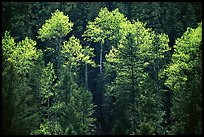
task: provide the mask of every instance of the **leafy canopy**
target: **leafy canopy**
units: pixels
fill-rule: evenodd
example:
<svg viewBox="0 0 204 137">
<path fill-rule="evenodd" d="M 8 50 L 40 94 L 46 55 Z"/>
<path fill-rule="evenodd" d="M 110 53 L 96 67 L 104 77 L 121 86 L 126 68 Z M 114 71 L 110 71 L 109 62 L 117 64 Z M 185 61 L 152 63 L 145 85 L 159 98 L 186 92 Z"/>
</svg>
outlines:
<svg viewBox="0 0 204 137">
<path fill-rule="evenodd" d="M 95 18 L 94 22 L 88 22 L 87 29 L 84 34 L 83 37 L 84 35 L 86 40 L 86 36 L 88 41 L 101 42 L 103 45 L 105 41 L 105 39 L 113 40 L 114 39 L 118 39 L 118 33 L 120 29 L 120 23 L 126 22 L 127 21 L 127 17 L 126 19 L 123 14 L 120 13 L 118 9 L 116 9 L 111 12 L 106 8 L 102 8 L 99 13 L 98 15 L 99 16 Z"/>
<path fill-rule="evenodd" d="M 80 63 L 80 61 L 84 62 L 93 66 L 95 66 L 95 64 L 93 60 L 91 60 L 91 58 L 93 55 L 93 48 L 91 48 L 87 46 L 84 48 L 83 49 L 81 43 L 80 45 L 80 40 L 77 38 L 73 36 L 69 38 L 69 40 L 64 42 L 63 45 L 61 53 L 62 53 L 62 54 L 65 58 L 65 65 L 68 64 L 76 65 Z"/>
<path fill-rule="evenodd" d="M 201 54 L 200 52 L 202 40 L 202 22 L 201 22 L 196 29 L 188 28 L 186 32 L 184 33 L 182 37 L 177 39 L 175 44 L 174 47 L 175 51 L 172 57 L 170 65 L 162 72 L 161 71 L 160 77 L 164 77 L 164 75 L 167 76 L 167 79 L 165 83 L 167 86 L 175 91 L 179 91 L 181 86 L 185 84 L 187 80 L 187 76 L 188 72 L 192 71 L 194 67 L 199 65 Z"/>
<path fill-rule="evenodd" d="M 63 12 L 58 11 L 60 10 L 56 10 L 52 15 L 50 19 L 46 20 L 45 24 L 43 24 L 42 28 L 39 29 L 38 34 L 39 34 L 38 38 L 40 38 L 43 42 L 45 39 L 52 40 L 50 39 L 58 37 L 63 37 L 67 35 L 72 29 L 73 25 L 73 23 L 69 21 L 69 17 L 64 15 Z"/>
<path fill-rule="evenodd" d="M 21 74 L 25 74 L 28 73 L 28 72 L 33 65 L 34 67 L 34 63 L 33 61 L 37 60 L 38 56 L 39 56 L 40 50 L 38 52 L 37 50 L 35 46 L 36 46 L 36 42 L 31 39 L 30 40 L 27 36 L 25 39 L 18 43 L 15 43 L 14 38 L 10 36 L 9 32 L 6 32 L 5 35 L 2 40 L 3 48 L 3 55 L 9 62 L 13 63 L 14 66 L 17 71 L 17 73 Z"/>
</svg>

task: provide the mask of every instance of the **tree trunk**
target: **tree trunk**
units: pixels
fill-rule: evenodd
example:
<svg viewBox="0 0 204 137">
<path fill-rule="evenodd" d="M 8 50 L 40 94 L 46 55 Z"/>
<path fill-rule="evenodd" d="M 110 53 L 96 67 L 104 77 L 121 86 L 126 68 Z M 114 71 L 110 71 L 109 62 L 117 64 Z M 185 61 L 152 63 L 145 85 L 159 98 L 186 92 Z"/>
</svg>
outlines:
<svg viewBox="0 0 204 137">
<path fill-rule="evenodd" d="M 103 128 L 102 121 L 103 117 L 102 116 L 102 111 L 103 97 L 103 93 L 102 78 L 102 74 L 101 76 L 102 72 L 102 58 L 103 52 L 102 54 L 103 47 L 102 49 L 103 44 L 101 44 L 100 55 L 100 89 L 99 87 L 100 95 L 100 99 L 101 101 L 99 107 L 99 115 L 100 119 L 99 124 L 99 128 L 101 131 L 102 134 L 102 126 Z"/>
<path fill-rule="evenodd" d="M 47 113 L 48 117 L 48 121 L 49 119 L 49 96 L 48 99 L 48 109 L 47 107 L 48 111 Z"/>
<path fill-rule="evenodd" d="M 85 86 L 87 90 L 88 88 L 88 71 L 87 73 L 88 69 L 87 71 L 88 67 L 87 69 L 87 63 L 85 63 Z"/>
<path fill-rule="evenodd" d="M 62 37 L 60 37 L 59 40 L 59 42 L 57 46 L 57 50 L 56 63 L 57 67 L 56 68 L 56 73 L 57 71 L 56 75 L 58 79 L 59 77 L 60 70 L 59 70 L 61 62 L 61 52 L 60 54 L 61 50 Z"/>
<path fill-rule="evenodd" d="M 101 43 L 100 56 L 100 74 L 102 74 L 102 45 Z"/>
</svg>

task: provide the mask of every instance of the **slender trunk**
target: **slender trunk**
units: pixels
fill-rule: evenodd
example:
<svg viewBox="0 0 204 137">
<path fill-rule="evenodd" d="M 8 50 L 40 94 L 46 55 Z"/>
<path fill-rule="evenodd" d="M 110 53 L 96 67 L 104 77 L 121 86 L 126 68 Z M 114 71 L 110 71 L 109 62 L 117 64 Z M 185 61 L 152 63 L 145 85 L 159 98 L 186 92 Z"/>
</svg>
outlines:
<svg viewBox="0 0 204 137">
<path fill-rule="evenodd" d="M 156 57 L 155 61 L 154 65 L 155 63 L 154 67 L 154 71 L 156 74 L 155 73 L 156 78 L 155 76 L 156 80 L 156 93 L 158 100 L 160 96 L 159 93 L 159 85 L 158 74 L 159 64 L 158 60 L 159 62 L 158 53 L 159 55 L 158 50 L 158 44 L 156 44 Z M 157 103 L 157 108 L 159 111 L 159 103 Z"/>
<path fill-rule="evenodd" d="M 133 107 L 132 107 L 132 114 L 133 114 L 133 126 L 132 125 L 133 129 L 135 128 L 135 117 L 134 116 L 135 115 L 135 93 L 134 93 L 134 65 L 132 64 L 132 66 L 131 66 L 131 83 L 132 83 L 132 89 L 131 89 L 131 92 L 132 92 L 132 104 L 133 104 Z M 133 62 L 132 62 L 133 63 Z"/>
<path fill-rule="evenodd" d="M 9 89 L 8 93 L 9 93 L 7 96 L 8 101 L 9 99 L 8 104 L 9 102 L 8 109 L 8 113 L 9 111 L 8 118 L 8 127 L 7 132 L 8 132 L 7 134 L 12 131 L 13 127 L 12 120 L 13 122 L 12 118 L 13 120 L 14 113 L 12 113 L 14 109 L 14 104 L 13 106 L 14 102 L 14 97 L 13 99 L 14 94 L 13 89 L 14 91 L 14 85 L 15 77 L 14 68 L 12 64 L 10 69 L 11 75 L 9 85 Z"/>
<path fill-rule="evenodd" d="M 85 63 L 85 86 L 87 90 L 88 88 L 88 73 L 87 70 L 88 72 L 87 67 L 87 63 Z"/>
<path fill-rule="evenodd" d="M 61 50 L 62 37 L 60 37 L 59 40 L 59 42 L 57 46 L 57 54 L 56 59 L 57 63 L 56 61 L 57 66 L 56 69 L 57 74 L 56 75 L 58 79 L 59 77 L 60 70 L 59 70 L 61 62 L 61 52 L 60 54 Z"/>
<path fill-rule="evenodd" d="M 101 131 L 102 134 L 102 111 L 103 97 L 103 93 L 102 78 L 102 74 L 101 76 L 102 72 L 102 53 L 103 47 L 102 49 L 103 44 L 101 44 L 100 55 L 100 79 L 99 77 L 100 81 L 100 88 L 99 90 L 101 93 L 100 97 L 101 95 L 100 99 L 101 101 L 99 107 L 99 115 L 100 119 L 99 124 L 99 128 Z"/>
<path fill-rule="evenodd" d="M 85 109 L 84 104 L 84 99 L 82 97 L 82 122 L 84 127 L 85 123 L 85 113 L 84 115 L 85 111 L 84 113 Z M 83 130 L 83 133 L 85 133 L 85 128 L 81 129 Z"/>
<path fill-rule="evenodd" d="M 136 115 L 135 102 L 135 85 L 134 81 L 135 83 L 134 78 L 134 66 L 135 68 L 134 61 L 135 63 L 134 57 L 135 59 L 134 54 L 134 50 L 131 44 L 130 45 L 130 54 L 131 68 L 131 84 L 132 88 L 131 86 L 132 100 L 132 116 L 133 114 L 132 118 L 133 117 L 132 121 L 133 119 L 132 124 L 132 129 L 133 131 L 136 127 L 135 128 L 136 124 L 135 125 L 136 120 L 135 115 Z M 131 43 L 133 43 L 133 40 L 131 36 L 130 37 Z"/>
<path fill-rule="evenodd" d="M 100 55 L 100 74 L 102 74 L 102 46 L 101 44 Z"/>
<path fill-rule="evenodd" d="M 47 107 L 48 110 L 47 112 L 48 118 L 49 121 L 49 96 L 48 99 L 48 109 Z"/>
</svg>

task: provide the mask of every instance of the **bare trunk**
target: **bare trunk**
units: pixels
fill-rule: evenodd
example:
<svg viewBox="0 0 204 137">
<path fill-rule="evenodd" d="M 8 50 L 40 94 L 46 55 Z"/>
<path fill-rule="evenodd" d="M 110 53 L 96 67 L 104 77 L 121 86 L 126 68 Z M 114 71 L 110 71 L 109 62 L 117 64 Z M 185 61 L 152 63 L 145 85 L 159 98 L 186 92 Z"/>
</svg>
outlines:
<svg viewBox="0 0 204 137">
<path fill-rule="evenodd" d="M 135 98 L 134 85 L 134 65 L 132 64 L 134 64 L 132 61 L 131 72 L 132 74 L 131 75 L 132 90 L 131 88 L 132 95 L 132 104 L 133 102 L 132 114 L 135 115 Z M 132 126 L 134 129 L 135 125 L 135 119 L 133 116 L 133 126 Z"/>
<path fill-rule="evenodd" d="M 87 90 L 88 88 L 88 73 L 87 70 L 88 72 L 87 67 L 87 63 L 85 63 L 85 86 Z"/>
<path fill-rule="evenodd" d="M 101 44 L 100 55 L 100 74 L 102 74 L 102 46 Z"/>
<path fill-rule="evenodd" d="M 48 99 L 48 109 L 47 107 L 48 111 L 47 114 L 48 116 L 48 120 L 49 118 L 49 96 Z"/>
<path fill-rule="evenodd" d="M 59 70 L 61 62 L 61 52 L 60 54 L 61 50 L 62 37 L 60 37 L 59 40 L 59 44 L 57 46 L 57 54 L 56 59 L 57 63 L 56 61 L 57 66 L 56 70 L 57 74 L 56 74 L 59 79 L 59 76 L 60 70 Z"/>
<path fill-rule="evenodd" d="M 102 86 L 101 86 L 100 91 L 101 89 L 101 101 L 99 107 L 99 111 L 100 119 L 99 124 L 99 128 L 101 131 L 102 133 L 102 125 L 101 127 L 102 123 L 102 120 L 101 122 L 102 118 L 102 111 L 103 97 L 103 91 Z M 101 85 L 102 85 L 102 76 L 101 78 L 102 70 L 102 45 L 101 43 L 100 56 L 100 79 Z"/>
</svg>

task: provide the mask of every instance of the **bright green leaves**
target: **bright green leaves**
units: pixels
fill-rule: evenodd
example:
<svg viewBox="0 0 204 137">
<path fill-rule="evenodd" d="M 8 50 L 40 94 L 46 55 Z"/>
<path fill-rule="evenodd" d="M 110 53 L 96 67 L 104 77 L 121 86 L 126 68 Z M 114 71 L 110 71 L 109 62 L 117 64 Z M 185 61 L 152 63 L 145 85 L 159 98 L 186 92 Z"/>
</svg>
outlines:
<svg viewBox="0 0 204 137">
<path fill-rule="evenodd" d="M 94 57 L 94 52 L 93 54 L 94 49 L 88 46 L 86 46 L 86 48 L 85 46 L 83 50 L 84 58 L 82 58 L 82 62 L 84 62 L 92 66 L 92 67 L 96 67 L 96 66 L 95 62 L 90 58 Z"/>
<path fill-rule="evenodd" d="M 102 8 L 99 13 L 98 15 L 99 16 L 95 18 L 94 22 L 88 22 L 87 30 L 85 32 L 83 36 L 87 37 L 87 40 L 90 41 L 99 42 L 103 44 L 104 44 L 105 40 L 107 39 L 111 40 L 116 39 L 120 39 L 118 38 L 120 27 L 120 23 L 126 22 L 127 20 L 128 19 L 124 17 L 124 15 L 119 12 L 118 9 L 116 9 L 111 12 L 109 12 L 107 8 Z"/>
<path fill-rule="evenodd" d="M 128 117 L 126 121 L 121 121 L 126 125 L 130 124 L 131 128 L 129 135 L 135 132 L 134 130 L 139 128 L 140 121 L 145 117 L 150 121 L 151 121 L 158 126 L 157 132 L 161 133 L 161 128 L 162 117 L 164 114 L 162 110 L 158 107 L 161 102 L 160 94 L 158 89 L 154 78 L 152 78 L 152 73 L 156 73 L 155 68 L 150 67 L 158 65 L 157 61 L 163 59 L 166 52 L 168 52 L 170 49 L 168 45 L 169 40 L 167 35 L 163 34 L 159 34 L 155 33 L 152 29 L 146 28 L 146 24 L 141 22 L 137 20 L 132 22 L 124 22 L 120 24 L 120 38 L 117 46 L 112 48 L 108 54 L 106 54 L 106 58 L 107 62 L 105 64 L 106 72 L 110 72 L 114 70 L 116 74 L 116 78 L 115 79 L 110 86 L 111 86 L 111 93 L 116 99 L 115 105 L 113 109 L 120 109 L 118 113 L 123 113 L 123 111 L 129 111 L 129 116 L 123 116 Z M 123 104 L 127 104 L 126 108 L 120 107 L 121 102 Z M 154 72 L 146 71 L 146 68 L 154 70 Z M 123 95 L 127 98 L 125 100 Z M 143 134 L 139 132 L 138 132 L 138 134 Z M 143 132 L 142 129 L 139 130 Z"/>
<path fill-rule="evenodd" d="M 72 30 L 73 23 L 69 21 L 69 17 L 66 16 L 61 12 L 57 10 L 46 22 L 38 32 L 39 34 L 39 38 L 43 41 L 47 40 L 56 45 L 54 48 L 46 48 L 46 52 L 53 54 L 55 56 L 50 60 L 54 63 L 48 63 L 46 67 L 43 69 L 43 73 L 41 81 L 41 86 L 40 91 L 43 98 L 43 102 L 47 104 L 47 114 L 48 116 L 47 121 L 51 123 L 53 121 L 52 118 L 56 116 L 60 116 L 60 122 L 55 126 L 59 126 L 59 129 L 51 126 L 45 124 L 45 127 L 49 127 L 49 132 L 45 133 L 46 134 L 88 134 L 90 126 L 93 122 L 93 118 L 91 118 L 93 111 L 92 96 L 90 92 L 85 92 L 82 88 L 78 89 L 78 84 L 76 83 L 78 76 L 79 67 L 84 63 L 94 66 L 95 64 L 93 60 L 90 59 L 93 57 L 93 49 L 88 46 L 84 48 L 82 46 L 79 39 L 72 35 L 66 42 L 63 38 L 65 36 Z M 53 92 L 57 90 L 61 92 Z M 87 102 L 87 106 L 82 106 L 86 104 Z M 56 71 L 56 76 L 54 75 Z"/>
<path fill-rule="evenodd" d="M 184 76 L 184 71 L 182 71 L 186 69 L 184 69 L 186 65 L 186 64 L 182 62 L 181 64 L 172 64 L 172 65 L 168 67 L 168 70 L 164 70 L 164 73 L 166 73 L 166 75 L 168 78 L 168 79 L 164 84 L 168 86 L 169 87 L 174 87 L 172 88 L 176 91 L 179 91 L 180 85 L 186 84 L 185 83 L 186 79 L 187 81 L 186 75 L 184 78 L 183 74 Z M 169 72 L 170 70 L 170 74 Z"/>
<path fill-rule="evenodd" d="M 82 49 L 82 47 L 80 43 L 79 39 L 78 39 L 73 36 L 67 41 L 65 41 L 61 52 L 66 59 L 66 64 L 69 64 L 69 62 L 71 63 L 75 63 L 79 62 L 79 60 L 83 58 L 83 55 L 81 51 Z"/>
<path fill-rule="evenodd" d="M 172 61 L 176 63 L 177 62 L 179 61 L 184 62 L 189 62 L 188 64 L 192 66 L 193 65 L 189 63 L 196 63 L 196 60 L 191 59 L 192 58 L 197 59 L 198 55 L 198 53 L 200 54 L 201 45 L 202 39 L 202 23 L 199 23 L 199 25 L 196 29 L 188 28 L 186 32 L 185 32 L 181 38 L 179 38 L 176 40 L 175 53 L 172 57 Z M 190 62 L 190 59 L 192 60 Z"/>
<path fill-rule="evenodd" d="M 61 13 L 59 10 L 56 10 L 52 15 L 50 19 L 46 20 L 45 24 L 39 29 L 38 34 L 39 34 L 38 38 L 40 38 L 43 42 L 46 39 L 51 40 L 52 38 L 56 39 L 55 38 L 63 37 L 65 36 L 72 30 L 73 24 L 74 23 L 70 22 L 69 17 L 64 15 L 62 11 Z"/>
<path fill-rule="evenodd" d="M 171 63 L 160 73 L 160 77 L 167 77 L 164 84 L 171 89 L 174 93 L 172 100 L 173 107 L 171 113 L 172 117 L 172 121 L 176 121 L 172 125 L 172 134 L 188 134 L 189 131 L 191 134 L 196 134 L 195 131 L 196 130 L 195 125 L 199 127 L 198 121 L 202 120 L 202 117 L 197 114 L 202 115 L 202 105 L 198 105 L 202 103 L 201 95 L 202 97 L 202 79 L 201 81 L 202 73 L 202 68 L 201 64 L 202 60 L 202 23 L 203 22 L 199 23 L 197 28 L 193 29 L 194 28 L 188 28 L 181 38 L 177 38 L 174 47 L 174 52 L 171 59 Z M 191 120 L 198 116 L 195 120 Z M 188 127 L 191 127 L 190 131 Z M 185 104 L 182 103 L 185 102 Z M 201 129 L 201 127 L 198 128 Z"/>
<path fill-rule="evenodd" d="M 8 59 L 10 57 L 14 50 L 16 46 L 16 44 L 13 37 L 10 36 L 10 32 L 6 31 L 4 37 L 2 37 L 2 41 L 3 55 L 5 57 Z"/>
<path fill-rule="evenodd" d="M 181 86 L 179 86 L 179 84 L 183 85 L 187 80 L 187 73 L 191 71 L 193 68 L 194 67 L 199 64 L 200 56 L 201 56 L 201 52 L 202 32 L 202 23 L 200 23 L 198 27 L 195 29 L 188 28 L 186 32 L 184 33 L 182 37 L 177 39 L 176 41 L 176 45 L 174 45 L 175 52 L 172 56 L 172 61 L 170 65 L 160 74 L 162 78 L 162 75 L 166 75 L 168 78 L 165 83 L 166 85 L 175 91 L 180 91 Z"/>
<path fill-rule="evenodd" d="M 88 47 L 88 46 L 83 49 L 81 44 L 80 43 L 79 39 L 78 39 L 73 36 L 67 41 L 65 41 L 61 52 L 65 59 L 65 65 L 67 64 L 71 64 L 76 65 L 80 63 L 80 61 L 84 62 L 88 64 L 92 65 L 96 64 L 91 60 L 91 58 L 93 55 L 93 49 Z"/>
<path fill-rule="evenodd" d="M 54 95 L 53 90 L 54 90 L 54 86 L 53 85 L 54 81 L 56 78 L 55 73 L 53 68 L 53 64 L 52 63 L 48 63 L 46 67 L 44 68 L 42 73 L 42 77 L 40 81 L 41 85 L 40 91 L 43 97 L 46 99 Z"/>
<path fill-rule="evenodd" d="M 108 54 L 106 54 L 106 59 L 108 62 L 112 62 L 115 63 L 119 62 L 119 59 L 117 58 L 118 56 L 118 52 L 119 52 L 116 48 L 112 47 L 112 48 Z"/>
<path fill-rule="evenodd" d="M 48 121 L 44 122 L 42 125 L 41 123 L 39 129 L 36 130 L 31 132 L 31 135 L 61 135 L 65 133 L 62 131 L 62 128 L 59 122 L 53 122 Z"/>
<path fill-rule="evenodd" d="M 103 38 L 101 38 L 101 35 L 102 31 L 100 27 L 93 22 L 88 22 L 87 30 L 86 31 L 84 35 L 82 36 L 86 36 L 89 38 L 84 37 L 86 38 L 84 39 L 88 41 L 101 42 Z"/>
<path fill-rule="evenodd" d="M 20 74 L 27 73 L 29 71 L 30 67 L 33 67 L 34 66 L 34 62 L 32 61 L 37 60 L 38 55 L 35 47 L 34 47 L 36 44 L 36 42 L 30 39 L 29 40 L 26 36 L 26 39 L 21 42 L 18 43 L 16 48 L 11 57 L 11 62 L 14 62 L 15 66 L 17 67 L 15 68 L 18 68 L 17 72 L 22 73 Z"/>
<path fill-rule="evenodd" d="M 12 124 L 12 130 L 7 127 L 9 129 L 8 133 L 17 134 L 29 134 L 30 130 L 31 130 L 37 125 L 38 115 L 36 112 L 36 103 L 34 99 L 36 97 L 33 93 L 33 91 L 30 85 L 34 85 L 36 83 L 32 80 L 32 84 L 28 82 L 31 76 L 31 72 L 34 68 L 34 67 L 37 62 L 38 57 L 41 51 L 36 49 L 36 42 L 26 37 L 25 39 L 19 42 L 15 42 L 13 37 L 10 36 L 9 32 L 6 32 L 4 37 L 2 38 L 3 54 L 3 79 L 6 83 L 3 84 L 3 95 L 7 102 L 4 101 L 3 105 L 8 108 L 9 112 L 4 113 L 9 116 L 5 119 L 9 119 L 8 123 Z M 24 131 L 17 129 L 22 129 L 25 127 L 29 128 Z"/>
<path fill-rule="evenodd" d="M 158 41 L 157 42 L 159 43 L 157 43 L 159 47 L 158 51 L 159 55 L 159 58 L 164 58 L 165 51 L 166 52 L 170 51 L 170 49 L 169 44 L 168 46 L 169 40 L 168 35 L 164 34 L 159 34 L 157 35 Z"/>
<path fill-rule="evenodd" d="M 9 61 L 14 64 L 15 70 L 16 68 L 17 73 L 26 75 L 25 74 L 30 70 L 30 68 L 34 66 L 34 61 L 37 60 L 39 54 L 37 50 L 35 46 L 36 46 L 36 42 L 26 37 L 25 39 L 18 43 L 15 43 L 13 38 L 11 37 L 10 36 L 8 32 L 6 32 L 4 38 L 2 39 L 3 49 L 3 54 L 8 60 Z"/>
</svg>

